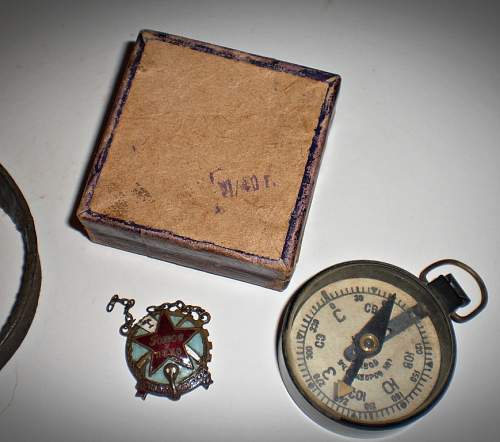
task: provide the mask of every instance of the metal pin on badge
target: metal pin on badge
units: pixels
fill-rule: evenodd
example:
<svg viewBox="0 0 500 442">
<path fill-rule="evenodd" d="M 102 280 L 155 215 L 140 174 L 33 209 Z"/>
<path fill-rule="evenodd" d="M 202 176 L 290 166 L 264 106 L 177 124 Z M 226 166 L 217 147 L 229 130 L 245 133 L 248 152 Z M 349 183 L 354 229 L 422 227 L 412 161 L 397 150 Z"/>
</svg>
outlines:
<svg viewBox="0 0 500 442">
<path fill-rule="evenodd" d="M 107 306 L 107 311 L 111 312 L 117 302 L 124 306 L 125 323 L 120 327 L 120 334 L 126 337 L 126 355 L 127 363 L 136 380 L 136 396 L 145 399 L 148 394 L 168 397 L 173 400 L 177 400 L 184 394 L 201 385 L 206 389 L 213 382 L 207 366 L 211 359 L 210 351 L 213 346 L 208 339 L 208 332 L 204 327 L 210 320 L 210 314 L 200 307 L 187 305 L 180 301 L 147 307 L 148 314 L 136 322 L 129 311 L 136 302 L 132 299 L 121 298 L 114 294 Z"/>
</svg>

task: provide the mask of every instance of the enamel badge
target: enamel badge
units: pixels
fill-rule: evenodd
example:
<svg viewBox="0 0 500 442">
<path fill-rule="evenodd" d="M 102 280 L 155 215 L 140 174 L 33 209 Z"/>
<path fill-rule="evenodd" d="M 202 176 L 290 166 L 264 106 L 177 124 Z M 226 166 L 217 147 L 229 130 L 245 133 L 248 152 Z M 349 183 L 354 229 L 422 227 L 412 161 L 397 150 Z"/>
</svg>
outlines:
<svg viewBox="0 0 500 442">
<path fill-rule="evenodd" d="M 148 307 L 146 316 L 136 322 L 128 310 L 136 303 L 131 299 L 120 298 L 116 294 L 110 301 L 107 307 L 108 312 L 112 311 L 116 302 L 124 305 L 125 322 L 120 328 L 120 333 L 127 337 L 126 346 L 126 357 L 128 366 L 137 381 L 136 388 L 136 396 L 146 399 L 147 394 L 169 397 L 174 400 L 179 400 L 180 396 L 201 385 L 206 389 L 213 382 L 207 365 L 211 358 L 210 352 L 212 345 L 208 339 L 208 332 L 204 327 L 210 320 L 210 314 L 199 307 L 186 305 L 181 301 Z"/>
</svg>

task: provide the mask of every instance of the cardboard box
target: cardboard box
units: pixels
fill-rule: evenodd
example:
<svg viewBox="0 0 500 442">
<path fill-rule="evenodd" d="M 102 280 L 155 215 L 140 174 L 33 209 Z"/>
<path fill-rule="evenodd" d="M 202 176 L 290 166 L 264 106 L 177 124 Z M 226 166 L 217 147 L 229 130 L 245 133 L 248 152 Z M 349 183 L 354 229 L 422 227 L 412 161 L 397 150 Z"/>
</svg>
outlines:
<svg viewBox="0 0 500 442">
<path fill-rule="evenodd" d="M 144 31 L 139 34 L 93 164 L 77 215 L 90 237 L 95 242 L 283 291 L 289 281 L 297 260 L 303 231 L 340 82 L 338 75 L 163 33 Z"/>
</svg>

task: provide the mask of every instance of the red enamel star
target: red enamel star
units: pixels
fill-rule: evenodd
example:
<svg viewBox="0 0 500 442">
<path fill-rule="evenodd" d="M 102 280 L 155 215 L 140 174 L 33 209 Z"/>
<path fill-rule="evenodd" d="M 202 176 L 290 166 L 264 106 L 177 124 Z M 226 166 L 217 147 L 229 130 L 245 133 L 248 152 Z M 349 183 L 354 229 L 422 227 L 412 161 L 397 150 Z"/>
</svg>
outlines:
<svg viewBox="0 0 500 442">
<path fill-rule="evenodd" d="M 183 365 L 188 367 L 192 367 L 191 362 L 186 350 L 185 344 L 190 340 L 193 335 L 199 331 L 197 328 L 178 328 L 174 326 L 168 314 L 166 312 L 160 315 L 156 331 L 150 334 L 141 336 L 137 336 L 133 338 L 135 342 L 145 347 L 151 351 L 151 358 L 149 375 L 151 375 L 169 358 L 173 358 Z"/>
</svg>

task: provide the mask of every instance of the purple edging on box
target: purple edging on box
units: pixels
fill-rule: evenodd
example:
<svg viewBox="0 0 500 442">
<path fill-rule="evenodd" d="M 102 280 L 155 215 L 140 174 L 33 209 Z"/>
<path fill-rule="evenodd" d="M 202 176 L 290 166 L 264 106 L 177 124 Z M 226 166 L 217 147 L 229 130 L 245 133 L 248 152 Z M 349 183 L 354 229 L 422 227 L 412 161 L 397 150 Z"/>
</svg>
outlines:
<svg viewBox="0 0 500 442">
<path fill-rule="evenodd" d="M 329 125 L 340 87 L 341 79 L 338 75 L 310 68 L 211 44 L 155 31 L 141 31 L 136 42 L 134 58 L 127 70 L 125 85 L 119 94 L 112 122 L 112 127 L 104 146 L 99 152 L 94 164 L 80 206 L 79 213 L 83 218 L 90 217 L 92 221 L 106 224 L 107 220 L 116 225 L 139 234 L 157 234 L 160 238 L 188 242 L 194 246 L 208 245 L 211 252 L 226 251 L 238 255 L 245 260 L 273 263 L 280 261 L 292 272 L 297 258 L 304 226 L 312 195 Z M 270 69 L 330 84 L 325 96 L 309 151 L 304 173 L 295 206 L 290 218 L 288 230 L 280 259 L 272 259 L 240 250 L 227 248 L 208 241 L 195 240 L 164 230 L 138 224 L 94 212 L 90 208 L 90 202 L 114 137 L 115 130 L 118 124 L 144 51 L 146 34 L 151 39 L 186 47 L 193 50 L 241 62 L 252 64 L 265 69 Z"/>
</svg>

